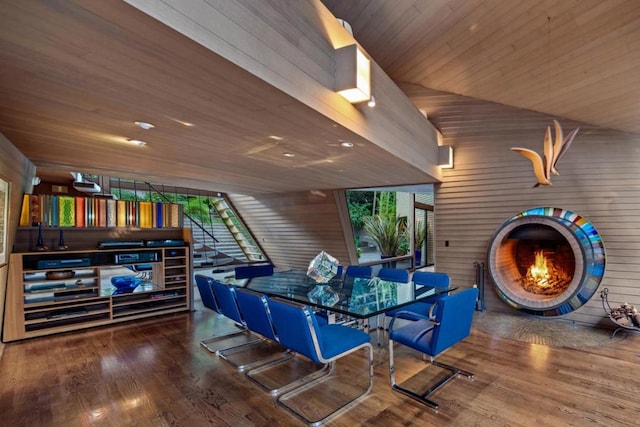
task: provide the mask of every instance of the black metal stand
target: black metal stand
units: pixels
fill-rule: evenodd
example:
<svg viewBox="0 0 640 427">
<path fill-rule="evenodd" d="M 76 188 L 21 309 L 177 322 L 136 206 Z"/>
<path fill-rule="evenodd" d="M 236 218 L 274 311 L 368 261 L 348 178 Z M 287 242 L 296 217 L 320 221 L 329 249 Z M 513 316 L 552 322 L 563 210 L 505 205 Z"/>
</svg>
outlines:
<svg viewBox="0 0 640 427">
<path fill-rule="evenodd" d="M 608 292 L 609 294 L 608 288 L 604 288 L 600 293 L 604 310 L 607 315 L 610 319 L 617 327 L 612 334 L 611 338 L 614 338 L 618 332 L 623 331 L 627 332 L 628 331 L 640 333 L 640 328 L 632 325 L 623 325 L 617 322 L 611 315 L 612 309 L 608 301 Z"/>
<path fill-rule="evenodd" d="M 485 284 L 485 262 L 474 262 L 473 264 L 475 268 L 475 284 L 478 288 L 478 299 L 476 303 L 476 310 L 480 311 L 484 311 L 486 307 L 485 306 L 484 292 Z"/>
</svg>

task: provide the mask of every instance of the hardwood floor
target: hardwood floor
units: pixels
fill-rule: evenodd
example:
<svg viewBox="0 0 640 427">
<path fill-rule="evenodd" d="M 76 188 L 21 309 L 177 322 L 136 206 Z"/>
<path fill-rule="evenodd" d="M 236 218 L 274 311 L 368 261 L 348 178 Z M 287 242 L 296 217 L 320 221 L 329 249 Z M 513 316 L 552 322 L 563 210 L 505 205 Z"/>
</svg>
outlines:
<svg viewBox="0 0 640 427">
<path fill-rule="evenodd" d="M 199 345 L 201 339 L 234 326 L 200 308 L 195 312 L 7 344 L 0 362 L 0 426 L 294 426 L 302 424 L 277 404 L 272 397 L 226 363 Z M 374 388 L 366 399 L 329 424 L 333 426 L 397 425 L 472 426 L 581 426 L 585 425 L 636 426 L 640 417 L 640 335 L 631 335 L 621 342 L 607 346 L 580 350 L 551 347 L 496 338 L 474 329 L 471 336 L 441 356 L 441 360 L 475 372 L 475 381 L 459 377 L 432 396 L 441 405 L 438 413 L 392 391 L 389 386 L 387 349 L 376 349 Z M 399 347 L 396 353 L 397 376 L 401 380 L 419 371 L 425 376 L 438 372 L 434 366 L 424 370 L 424 363 L 414 353 Z M 338 362 L 338 374 L 350 385 L 365 369 L 363 353 L 359 352 Z M 323 402 L 331 398 L 340 387 L 332 379 L 313 398 Z"/>
</svg>

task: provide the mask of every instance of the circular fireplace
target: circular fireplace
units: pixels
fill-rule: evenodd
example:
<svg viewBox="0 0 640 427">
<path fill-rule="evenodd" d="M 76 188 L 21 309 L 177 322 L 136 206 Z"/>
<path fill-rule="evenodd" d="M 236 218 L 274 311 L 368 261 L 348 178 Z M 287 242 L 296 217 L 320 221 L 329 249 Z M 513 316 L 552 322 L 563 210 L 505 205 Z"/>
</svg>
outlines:
<svg viewBox="0 0 640 427">
<path fill-rule="evenodd" d="M 604 275 L 605 259 L 604 246 L 598 233 L 589 221 L 569 211 L 555 208 L 542 207 L 524 211 L 504 222 L 492 237 L 489 248 L 487 265 L 490 277 L 501 299 L 518 310 L 540 316 L 559 316 L 573 312 L 593 296 Z"/>
</svg>

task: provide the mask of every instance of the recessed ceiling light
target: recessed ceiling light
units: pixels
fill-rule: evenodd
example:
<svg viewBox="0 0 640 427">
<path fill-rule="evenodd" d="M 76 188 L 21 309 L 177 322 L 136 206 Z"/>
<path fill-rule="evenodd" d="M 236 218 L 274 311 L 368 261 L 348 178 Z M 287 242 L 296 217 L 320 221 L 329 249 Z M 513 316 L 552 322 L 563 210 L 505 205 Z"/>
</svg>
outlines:
<svg viewBox="0 0 640 427">
<path fill-rule="evenodd" d="M 168 118 L 173 121 L 186 127 L 192 127 L 196 126 L 194 123 L 186 121 L 181 120 L 174 117 L 169 116 L 165 116 Z"/>
<path fill-rule="evenodd" d="M 285 138 L 275 135 L 271 135 L 267 137 L 270 139 L 274 139 L 272 140 L 280 141 L 284 139 Z"/>
<path fill-rule="evenodd" d="M 152 123 L 141 121 L 135 121 L 134 124 L 143 129 L 147 130 L 155 128 L 155 124 L 154 126 Z"/>
<path fill-rule="evenodd" d="M 136 139 L 127 139 L 128 142 L 134 145 L 139 146 L 143 146 L 147 145 L 147 142 L 142 140 Z"/>
<path fill-rule="evenodd" d="M 346 141 L 344 141 L 340 143 L 340 146 L 346 148 L 350 148 L 354 147 L 354 144 L 352 142 Z"/>
<path fill-rule="evenodd" d="M 289 157 L 290 158 L 295 157 L 295 154 L 294 153 L 286 152 L 281 154 L 285 157 Z"/>
</svg>

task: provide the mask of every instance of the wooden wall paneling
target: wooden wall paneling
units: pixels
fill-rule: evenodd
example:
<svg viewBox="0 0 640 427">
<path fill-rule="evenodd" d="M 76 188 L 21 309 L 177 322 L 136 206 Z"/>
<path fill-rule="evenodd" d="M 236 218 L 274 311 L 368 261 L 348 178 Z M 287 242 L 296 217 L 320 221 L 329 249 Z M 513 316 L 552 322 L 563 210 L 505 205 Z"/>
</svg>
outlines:
<svg viewBox="0 0 640 427">
<path fill-rule="evenodd" d="M 472 285 L 475 277 L 474 262 L 485 262 L 490 239 L 503 222 L 521 211 L 538 206 L 551 206 L 570 210 L 592 222 L 603 238 L 607 256 L 606 272 L 599 289 L 609 287 L 612 304 L 629 303 L 640 307 L 640 270 L 637 266 L 637 250 L 640 246 L 640 220 L 637 215 L 640 204 L 640 178 L 637 173 L 637 163 L 640 159 L 640 136 L 561 120 L 565 133 L 576 127 L 582 127 L 571 147 L 558 163 L 559 176 L 552 176 L 552 186 L 532 188 L 536 181 L 530 161 L 511 151 L 510 147 L 519 146 L 542 153 L 544 128 L 551 125 L 553 117 L 413 86 L 405 85 L 407 93 L 419 108 L 424 108 L 436 127 L 442 131 L 445 143 L 454 146 L 455 168 L 444 171 L 443 183 L 436 185 L 436 270 L 451 273 L 453 285 L 464 287 Z M 604 314 L 597 291 L 588 302 L 565 318 L 589 324 L 601 324 Z M 487 277 L 486 305 L 489 310 L 508 311 L 513 310 L 501 301 Z"/>
<path fill-rule="evenodd" d="M 503 221 L 523 210 L 537 206 L 553 206 L 570 210 L 590 220 L 602 236 L 607 250 L 607 271 L 601 286 L 610 288 L 612 301 L 640 305 L 637 282 L 640 272 L 636 265 L 636 252 L 632 249 L 640 244 L 639 221 L 633 212 L 637 209 L 640 184 L 633 165 L 640 157 L 634 148 L 620 151 L 621 147 L 631 147 L 640 139 L 612 131 L 608 138 L 593 138 L 587 134 L 578 139 L 558 166 L 561 176 L 553 178 L 553 186 L 546 188 L 530 188 L 535 181 L 528 161 L 520 158 L 508 149 L 515 144 L 533 149 L 541 145 L 536 137 L 528 141 L 490 138 L 483 144 L 467 143 L 464 137 L 444 142 L 454 144 L 456 156 L 456 169 L 445 172 L 445 182 L 438 186 L 436 203 L 437 263 L 438 270 L 449 271 L 457 285 L 466 285 L 473 280 L 472 261 L 484 261 L 490 238 Z M 603 315 L 599 295 L 597 293 L 585 306 L 569 316 L 573 320 L 595 324 L 600 323 Z M 487 308 L 492 309 L 505 305 L 488 289 Z M 609 173 L 621 173 L 627 178 L 621 181 L 607 177 Z M 519 171 L 511 169 L 508 164 L 520 164 Z M 443 240 L 449 240 L 449 247 L 444 247 Z M 620 282 L 619 278 L 625 278 L 627 282 Z M 473 167 L 473 174 L 466 172 Z"/>
<path fill-rule="evenodd" d="M 7 260 L 9 260 L 9 254 L 13 248 L 16 237 L 16 230 L 18 226 L 22 203 L 23 194 L 32 190 L 32 179 L 35 174 L 35 168 L 32 162 L 25 157 L 4 135 L 0 134 L 0 175 L 10 182 L 9 221 L 6 225 L 8 234 L 7 239 Z M 5 299 L 9 270 L 8 265 L 0 266 L 0 331 L 4 325 L 5 313 Z"/>
<path fill-rule="evenodd" d="M 245 221 L 273 264 L 279 269 L 294 268 L 306 268 L 310 260 L 323 250 L 335 257 L 344 265 L 350 264 L 351 259 L 335 194 L 331 191 L 273 194 L 258 196 L 228 195 L 231 201 Z"/>
</svg>

